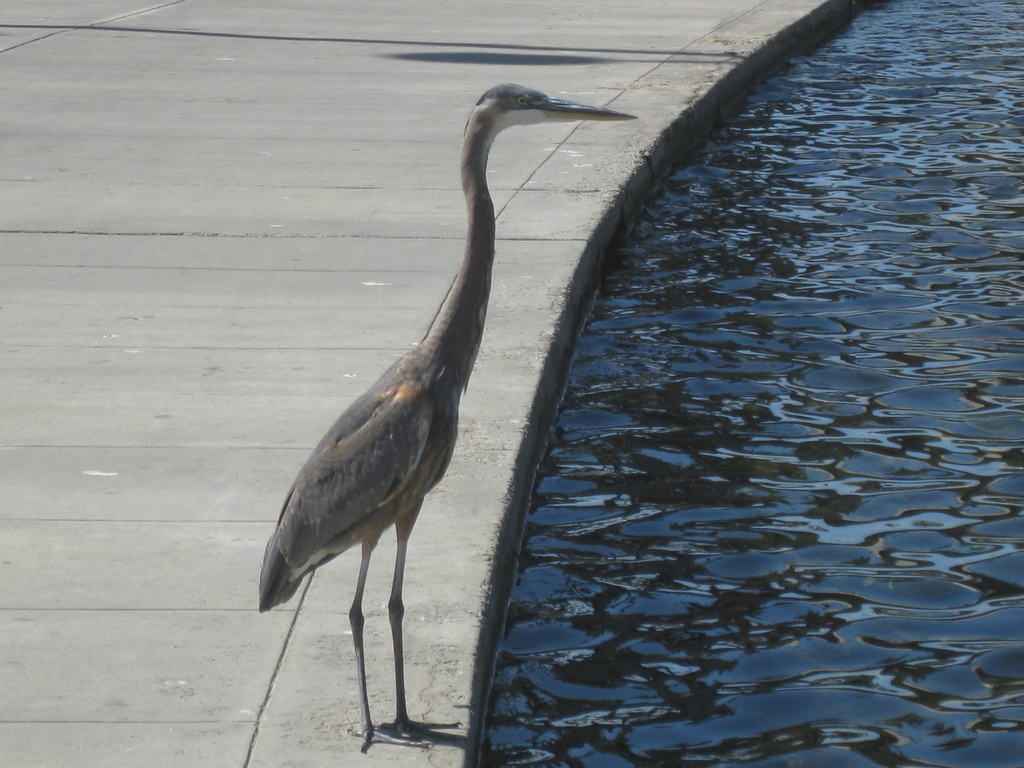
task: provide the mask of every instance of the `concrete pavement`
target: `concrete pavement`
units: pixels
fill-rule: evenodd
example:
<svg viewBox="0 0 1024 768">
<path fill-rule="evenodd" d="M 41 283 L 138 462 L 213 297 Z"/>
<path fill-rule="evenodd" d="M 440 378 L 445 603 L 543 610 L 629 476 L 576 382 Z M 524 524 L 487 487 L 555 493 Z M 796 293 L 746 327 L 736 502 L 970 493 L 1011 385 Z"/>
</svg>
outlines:
<svg viewBox="0 0 1024 768">
<path fill-rule="evenodd" d="M 846 22 L 852 8 L 847 0 L 643 0 L 597 8 L 591 3 L 375 2 L 180 0 L 145 5 L 126 0 L 8 0 L 0 11 L 0 637 L 0 764 L 7 766 L 344 766 L 364 763 L 445 766 L 471 765 L 524 506 L 573 337 L 604 245 L 643 200 L 674 153 L 693 143 L 753 82 L 798 47 Z M 401 351 L 419 340 L 458 266 L 465 223 L 457 165 L 462 125 L 479 93 L 506 80 L 637 114 L 633 123 L 547 125 L 509 131 L 497 141 L 490 164 L 499 238 L 487 332 L 462 413 L 462 436 L 448 477 L 429 498 L 413 536 L 405 590 L 410 714 L 431 723 L 459 723 L 453 741 L 427 750 L 381 745 L 360 756 L 355 674 L 347 616 L 359 556 L 344 555 L 318 574 L 307 592 L 265 616 L 255 611 L 262 551 L 294 475 L 332 420 Z M 375 557 L 366 599 L 370 701 L 378 722 L 394 716 L 390 640 L 385 608 L 395 547 L 387 535 Z"/>
</svg>

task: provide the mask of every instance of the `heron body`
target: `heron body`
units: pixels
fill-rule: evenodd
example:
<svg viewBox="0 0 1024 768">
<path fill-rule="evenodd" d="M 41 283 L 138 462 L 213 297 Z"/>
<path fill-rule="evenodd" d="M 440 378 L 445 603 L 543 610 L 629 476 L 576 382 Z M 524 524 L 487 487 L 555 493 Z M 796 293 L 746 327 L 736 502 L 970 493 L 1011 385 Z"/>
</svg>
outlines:
<svg viewBox="0 0 1024 768">
<path fill-rule="evenodd" d="M 365 752 L 376 734 L 369 714 L 362 636 L 362 596 L 371 553 L 385 530 L 394 525 L 399 542 L 389 610 L 395 653 L 397 713 L 394 729 L 403 735 L 412 729 L 405 703 L 402 627 L 402 585 L 407 543 L 425 495 L 440 481 L 449 465 L 457 437 L 459 403 L 468 383 L 482 337 L 491 280 L 495 238 L 494 209 L 485 179 L 488 152 L 496 135 L 508 126 L 554 120 L 623 120 L 633 116 L 553 98 L 520 86 L 502 84 L 484 94 L 468 119 L 462 148 L 461 177 L 469 216 L 465 253 L 454 282 L 422 342 L 405 353 L 337 419 L 307 460 L 289 491 L 276 528 L 267 545 L 260 582 L 260 612 L 290 600 L 308 574 L 358 543 L 362 547 L 362 560 L 350 616 L 357 659 Z"/>
</svg>

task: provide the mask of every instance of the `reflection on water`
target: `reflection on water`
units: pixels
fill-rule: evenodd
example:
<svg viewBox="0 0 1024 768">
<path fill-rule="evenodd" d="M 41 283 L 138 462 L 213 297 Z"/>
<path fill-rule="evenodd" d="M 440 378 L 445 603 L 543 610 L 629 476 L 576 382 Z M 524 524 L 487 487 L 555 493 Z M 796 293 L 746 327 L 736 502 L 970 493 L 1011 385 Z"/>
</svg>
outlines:
<svg viewBox="0 0 1024 768">
<path fill-rule="evenodd" d="M 760 88 L 745 111 L 669 182 L 621 253 L 579 346 L 571 383 L 535 499 L 491 705 L 485 764 L 564 766 L 937 766 L 1014 768 L 1024 761 L 1024 281 L 1020 275 L 1024 241 L 1024 4 L 1011 0 L 898 0 L 860 16 L 851 33 Z"/>
</svg>

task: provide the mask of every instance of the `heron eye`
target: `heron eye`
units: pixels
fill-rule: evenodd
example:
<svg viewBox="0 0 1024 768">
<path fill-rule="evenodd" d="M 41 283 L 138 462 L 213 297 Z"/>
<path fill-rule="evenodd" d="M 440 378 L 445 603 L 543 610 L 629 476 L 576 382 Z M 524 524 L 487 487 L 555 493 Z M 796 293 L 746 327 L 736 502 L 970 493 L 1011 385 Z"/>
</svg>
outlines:
<svg viewBox="0 0 1024 768">
<path fill-rule="evenodd" d="M 518 105 L 523 107 L 527 106 L 528 102 L 527 98 L 523 95 L 517 96 L 517 101 Z"/>
</svg>

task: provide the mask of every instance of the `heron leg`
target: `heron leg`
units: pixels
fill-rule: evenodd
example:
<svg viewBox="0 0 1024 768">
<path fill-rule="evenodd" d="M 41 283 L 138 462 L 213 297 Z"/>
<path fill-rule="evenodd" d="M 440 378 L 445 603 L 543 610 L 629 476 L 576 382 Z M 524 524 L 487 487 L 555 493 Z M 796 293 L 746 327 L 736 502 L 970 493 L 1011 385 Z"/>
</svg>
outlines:
<svg viewBox="0 0 1024 768">
<path fill-rule="evenodd" d="M 410 720 L 407 709 L 404 664 L 403 621 L 404 616 L 403 589 L 404 572 L 408 542 L 419 511 L 417 507 L 396 522 L 397 548 L 394 576 L 388 607 L 394 649 L 396 692 L 396 717 L 393 724 L 380 726 L 384 733 L 393 732 L 394 738 L 379 734 L 377 738 L 385 741 L 423 748 L 428 748 L 432 743 L 441 742 L 458 743 L 459 739 L 436 729 L 458 727 L 460 723 L 426 724 Z"/>
<path fill-rule="evenodd" d="M 419 510 L 418 508 L 396 522 L 397 550 L 394 575 L 391 594 L 388 607 L 393 642 L 396 686 L 396 711 L 395 728 L 400 732 L 409 732 L 412 724 L 407 713 L 404 664 L 403 621 L 405 612 L 402 594 L 408 541 Z"/>
<path fill-rule="evenodd" d="M 364 618 L 362 610 L 362 600 L 370 559 L 374 545 L 363 542 L 362 557 L 353 603 L 349 612 L 350 625 L 352 630 L 360 692 L 363 734 L 364 740 L 361 751 L 365 753 L 373 741 L 374 730 L 369 710 L 365 665 L 365 660 L 363 636 Z"/>
<path fill-rule="evenodd" d="M 366 753 L 375 740 L 389 743 L 427 747 L 425 743 L 411 742 L 404 736 L 416 727 L 409 721 L 406 708 L 404 686 L 404 670 L 401 659 L 402 647 L 401 624 L 404 611 L 401 598 L 401 587 L 406 545 L 411 526 L 409 525 L 403 538 L 399 538 L 399 550 L 396 565 L 397 586 L 393 585 L 392 596 L 389 609 L 396 653 L 396 676 L 398 687 L 398 715 L 394 727 L 398 734 L 397 738 L 376 731 L 370 715 L 365 667 L 364 640 L 363 636 L 364 620 L 362 602 L 371 554 L 377 541 L 363 542 L 361 563 L 354 598 L 349 613 L 356 658 L 362 717 L 363 741 L 361 752 Z"/>
</svg>

